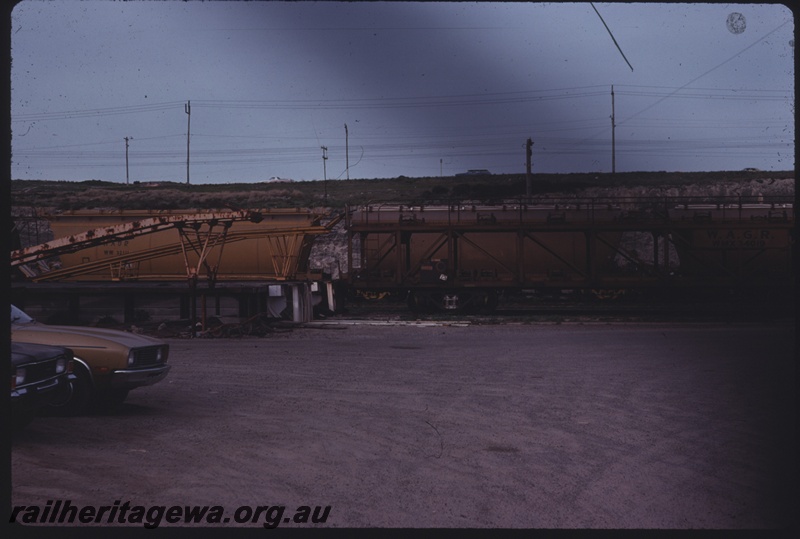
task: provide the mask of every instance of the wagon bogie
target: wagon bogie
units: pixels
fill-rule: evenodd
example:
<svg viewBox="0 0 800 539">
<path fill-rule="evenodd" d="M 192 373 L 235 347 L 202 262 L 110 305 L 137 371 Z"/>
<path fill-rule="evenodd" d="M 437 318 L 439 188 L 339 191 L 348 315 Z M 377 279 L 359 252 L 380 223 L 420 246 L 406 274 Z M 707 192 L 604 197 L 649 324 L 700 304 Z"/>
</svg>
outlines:
<svg viewBox="0 0 800 539">
<path fill-rule="evenodd" d="M 450 312 L 488 314 L 494 311 L 498 304 L 498 291 L 491 289 L 481 290 L 463 288 L 459 289 L 441 290 L 418 288 L 407 291 L 407 304 L 411 311 L 417 313 Z"/>
</svg>

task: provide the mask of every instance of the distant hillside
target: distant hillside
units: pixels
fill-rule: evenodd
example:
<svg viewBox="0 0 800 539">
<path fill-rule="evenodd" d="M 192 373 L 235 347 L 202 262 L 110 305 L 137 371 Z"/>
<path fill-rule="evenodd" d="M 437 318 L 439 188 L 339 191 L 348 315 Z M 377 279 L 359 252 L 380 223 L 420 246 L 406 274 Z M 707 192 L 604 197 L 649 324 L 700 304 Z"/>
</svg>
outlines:
<svg viewBox="0 0 800 539">
<path fill-rule="evenodd" d="M 286 183 L 243 183 L 188 185 L 174 182 L 125 184 L 97 181 L 71 182 L 39 180 L 12 180 L 10 188 L 11 206 L 57 210 L 100 208 L 133 209 L 322 207 L 342 208 L 347 204 L 389 201 L 401 201 L 409 203 L 428 203 L 450 200 L 477 200 L 492 201 L 522 197 L 526 195 L 526 180 L 524 174 L 502 175 L 377 179 L 313 181 Z M 559 194 L 589 196 L 636 195 L 651 196 L 678 195 L 707 196 L 736 195 L 753 196 L 774 194 L 794 196 L 794 171 L 768 172 L 747 170 L 741 171 L 668 173 L 664 172 L 551 174 L 532 174 L 532 194 L 536 196 Z"/>
</svg>

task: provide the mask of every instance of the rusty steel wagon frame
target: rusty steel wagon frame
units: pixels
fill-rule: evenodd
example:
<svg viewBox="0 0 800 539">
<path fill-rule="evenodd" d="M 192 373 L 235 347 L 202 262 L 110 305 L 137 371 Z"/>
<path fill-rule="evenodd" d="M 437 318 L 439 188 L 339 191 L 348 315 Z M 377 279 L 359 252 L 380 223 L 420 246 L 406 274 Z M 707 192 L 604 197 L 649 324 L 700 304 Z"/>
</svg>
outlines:
<svg viewBox="0 0 800 539">
<path fill-rule="evenodd" d="M 263 217 L 258 211 L 245 210 L 232 212 L 217 212 L 160 216 L 86 231 L 81 233 L 55 239 L 39 245 L 11 251 L 11 265 L 25 271 L 33 282 L 54 281 L 93 273 L 104 268 L 109 268 L 112 280 L 139 279 L 138 267 L 141 262 L 178 254 L 182 255 L 187 279 L 194 280 L 203 275 L 213 284 L 226 245 L 247 240 L 265 238 L 273 251 L 272 264 L 276 280 L 285 280 L 292 277 L 304 262 L 298 253 L 309 249 L 315 235 L 327 233 L 330 228 L 318 225 L 270 227 L 230 231 L 234 221 L 260 222 Z M 55 256 L 79 251 L 88 247 L 117 242 L 176 228 L 179 234 L 179 241 L 137 251 L 43 272 L 26 271 L 27 265 Z M 216 260 L 212 262 L 209 258 L 216 248 Z"/>
<path fill-rule="evenodd" d="M 349 207 L 347 211 L 349 281 L 353 288 L 367 290 L 415 289 L 420 290 L 487 288 L 612 288 L 698 286 L 790 286 L 794 217 L 790 198 L 775 198 L 750 202 L 739 197 L 718 199 L 713 202 L 687 198 L 625 198 L 561 199 L 541 199 L 534 201 L 514 201 L 493 205 L 458 203 L 436 206 L 386 204 Z M 460 250 L 467 248 L 483 257 L 499 273 L 478 278 L 464 271 Z M 646 234 L 652 238 L 652 254 L 644 258 L 620 243 L 622 234 Z M 552 269 L 534 275 L 525 252 L 538 248 L 540 258 L 550 257 Z M 567 238 L 582 245 L 583 252 L 571 258 L 556 238 Z M 776 266 L 775 272 L 765 272 L 757 264 L 767 259 Z M 609 255 L 623 261 L 625 269 L 605 263 Z M 425 249 L 413 249 L 418 238 L 425 238 Z M 670 252 L 679 252 L 680 264 L 674 264 Z M 723 240 L 702 243 L 702 237 Z M 431 269 L 434 277 L 425 279 Z"/>
<path fill-rule="evenodd" d="M 332 219 L 324 226 L 319 224 L 320 214 L 311 210 L 291 208 L 279 209 L 228 211 L 141 211 L 77 212 L 64 215 L 69 222 L 58 230 L 67 232 L 47 242 L 11 252 L 11 267 L 20 269 L 29 282 L 17 282 L 16 298 L 58 298 L 69 303 L 69 311 L 77 318 L 82 296 L 118 296 L 124 300 L 126 322 L 133 318 L 138 295 L 155 294 L 179 301 L 182 314 L 190 319 L 193 334 L 200 328 L 206 328 L 206 302 L 209 297 L 215 301 L 217 312 L 221 296 L 233 297 L 239 304 L 240 314 L 247 316 L 289 308 L 293 320 L 300 322 L 312 320 L 314 305 L 312 276 L 307 260 L 315 237 L 329 232 L 339 219 Z M 141 242 L 134 247 L 131 241 L 142 236 L 152 238 L 159 233 L 165 234 L 151 242 Z M 139 272 L 140 263 L 161 261 L 156 272 L 152 266 Z M 186 289 L 167 286 L 179 280 L 189 281 Z M 61 269 L 54 269 L 48 262 L 60 257 Z M 201 323 L 197 323 L 198 296 L 202 309 Z M 106 223 L 92 228 L 82 226 L 90 223 Z M 207 283 L 197 282 L 202 275 L 206 277 Z M 335 309 L 335 302 L 329 297 L 328 304 Z M 323 283 L 324 289 L 330 292 L 333 288 Z M 112 248 L 123 243 L 124 249 Z M 220 271 L 223 259 L 226 267 Z"/>
</svg>

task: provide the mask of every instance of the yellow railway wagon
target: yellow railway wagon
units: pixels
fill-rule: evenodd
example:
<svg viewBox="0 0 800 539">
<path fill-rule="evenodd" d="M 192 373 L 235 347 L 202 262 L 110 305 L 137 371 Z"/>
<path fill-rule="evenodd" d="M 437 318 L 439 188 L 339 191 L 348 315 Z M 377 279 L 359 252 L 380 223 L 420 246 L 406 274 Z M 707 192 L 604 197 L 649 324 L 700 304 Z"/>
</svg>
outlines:
<svg viewBox="0 0 800 539">
<path fill-rule="evenodd" d="M 677 207 L 671 211 L 671 216 L 676 223 L 691 223 L 689 227 L 680 227 L 675 234 L 675 244 L 681 260 L 681 271 L 698 279 L 717 280 L 721 282 L 734 281 L 752 285 L 768 283 L 790 285 L 794 278 L 792 259 L 794 220 L 794 213 L 792 204 L 703 205 L 697 204 Z"/>
<path fill-rule="evenodd" d="M 217 215 L 223 217 L 231 213 L 227 210 L 86 210 L 65 212 L 48 216 L 55 239 L 73 236 L 86 232 L 164 217 L 172 222 L 177 219 L 179 224 L 166 230 L 124 238 L 110 237 L 108 241 L 70 253 L 60 254 L 61 270 L 59 279 L 67 281 L 140 280 L 180 280 L 194 274 L 201 278 L 213 276 L 218 280 L 283 280 L 307 278 L 308 260 L 314 237 L 327 230 L 320 225 L 321 214 L 307 208 L 250 210 L 259 216 L 259 221 L 212 219 Z M 191 220 L 198 215 L 204 216 L 203 220 Z M 187 218 L 186 224 L 180 224 L 183 216 Z"/>
<path fill-rule="evenodd" d="M 533 285 L 550 281 L 587 280 L 587 267 L 599 271 L 611 269 L 622 230 L 594 231 L 604 241 L 597 241 L 590 252 L 587 247 L 586 230 L 591 224 L 614 222 L 622 213 L 621 209 L 605 206 L 597 208 L 572 204 L 567 206 L 543 205 L 464 205 L 419 207 L 390 205 L 356 208 L 350 214 L 351 230 L 363 237 L 362 243 L 354 250 L 354 259 L 359 265 L 358 272 L 366 278 L 398 284 L 435 284 L 440 286 L 455 282 L 462 286 L 489 285 Z"/>
</svg>

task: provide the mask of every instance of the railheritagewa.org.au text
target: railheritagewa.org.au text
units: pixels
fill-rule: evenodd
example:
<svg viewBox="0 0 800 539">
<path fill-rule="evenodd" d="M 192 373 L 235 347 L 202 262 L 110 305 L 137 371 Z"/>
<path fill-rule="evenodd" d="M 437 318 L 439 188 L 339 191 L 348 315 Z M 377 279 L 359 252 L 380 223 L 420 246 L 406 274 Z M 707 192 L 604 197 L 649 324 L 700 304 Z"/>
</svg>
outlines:
<svg viewBox="0 0 800 539">
<path fill-rule="evenodd" d="M 128 501 L 115 500 L 112 505 L 75 505 L 69 500 L 48 500 L 45 505 L 20 505 L 12 507 L 9 523 L 58 525 L 73 524 L 90 524 L 109 525 L 134 524 L 150 529 L 157 528 L 163 524 L 176 526 L 197 524 L 212 526 L 218 525 L 245 524 L 262 526 L 268 529 L 272 529 L 282 525 L 314 525 L 325 524 L 330 516 L 331 506 L 299 506 L 293 510 L 281 505 L 242 505 L 233 510 L 229 510 L 219 505 L 136 505 Z"/>
</svg>

